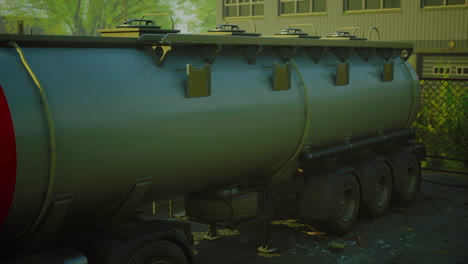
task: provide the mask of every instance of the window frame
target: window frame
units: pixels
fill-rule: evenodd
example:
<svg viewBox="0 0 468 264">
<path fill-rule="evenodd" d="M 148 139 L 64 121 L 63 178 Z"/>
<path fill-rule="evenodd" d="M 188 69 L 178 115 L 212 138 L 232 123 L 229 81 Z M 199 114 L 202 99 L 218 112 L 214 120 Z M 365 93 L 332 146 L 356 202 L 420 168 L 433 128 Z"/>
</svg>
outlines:
<svg viewBox="0 0 468 264">
<path fill-rule="evenodd" d="M 383 7 L 385 6 L 385 1 L 389 1 L 387 0 L 380 0 L 380 8 L 376 9 L 366 9 L 366 5 L 368 0 L 361 0 L 362 4 L 362 9 L 356 10 L 351 10 L 347 9 L 349 0 L 343 0 L 343 12 L 349 13 L 356 12 L 366 12 L 385 11 L 390 11 L 401 10 L 401 3 L 405 0 L 400 0 L 400 7 L 387 8 Z M 423 1 L 425 0 L 421 0 Z"/>
<path fill-rule="evenodd" d="M 302 1 L 304 0 L 278 0 L 278 15 L 281 16 L 292 16 L 311 15 L 316 15 L 327 14 L 327 6 L 328 8 L 327 2 L 329 1 L 325 0 L 325 11 L 315 12 L 313 11 L 314 7 L 314 0 L 311 0 L 311 3 L 309 12 L 303 13 L 298 13 L 298 2 Z M 293 2 L 294 4 L 294 13 L 282 13 L 281 10 L 281 4 L 285 2 Z"/>
<path fill-rule="evenodd" d="M 432 74 L 435 75 L 450 75 L 451 73 L 451 66 L 433 66 Z M 441 70 L 441 69 L 443 69 L 442 73 Z M 437 68 L 437 72 L 436 74 L 436 70 Z M 448 69 L 448 73 L 447 71 Z"/>
<path fill-rule="evenodd" d="M 468 7 L 468 0 L 465 0 L 465 4 L 452 5 L 448 5 L 447 2 L 450 0 L 442 0 L 443 2 L 443 4 L 441 5 L 427 6 L 426 3 L 427 0 L 421 0 L 420 3 L 420 7 L 425 9 L 436 8 L 441 8 L 464 7 Z"/>
<path fill-rule="evenodd" d="M 253 2 L 253 0 L 246 0 L 249 2 L 247 3 L 242 3 L 238 2 L 241 0 L 236 0 L 236 3 L 231 3 L 227 4 L 226 1 L 228 0 L 223 0 L 222 5 L 223 3 L 223 18 L 248 18 L 253 17 L 255 18 L 264 17 L 264 13 L 263 15 L 253 15 L 253 6 L 256 5 L 263 5 L 263 9 L 264 8 L 265 0 L 257 0 L 257 2 Z M 236 6 L 237 12 L 237 16 L 226 16 L 226 8 L 230 6 Z M 241 16 L 239 15 L 240 11 L 240 7 L 246 5 L 250 6 L 250 15 L 246 16 Z"/>
<path fill-rule="evenodd" d="M 468 66 L 457 66 L 456 69 L 455 74 L 459 76 L 468 76 L 468 73 L 464 73 L 465 69 L 468 70 Z M 461 73 L 458 73 L 459 69 L 461 70 Z"/>
</svg>

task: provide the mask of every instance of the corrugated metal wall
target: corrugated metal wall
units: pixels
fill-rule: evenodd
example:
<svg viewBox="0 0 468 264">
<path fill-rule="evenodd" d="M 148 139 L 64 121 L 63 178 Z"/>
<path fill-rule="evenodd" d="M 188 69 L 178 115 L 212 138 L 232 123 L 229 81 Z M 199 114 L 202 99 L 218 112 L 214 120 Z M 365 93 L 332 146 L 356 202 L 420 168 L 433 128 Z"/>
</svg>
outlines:
<svg viewBox="0 0 468 264">
<path fill-rule="evenodd" d="M 278 0 L 265 0 L 265 14 L 263 18 L 252 18 L 257 27 L 257 31 L 264 35 L 272 35 L 279 32 L 290 24 L 313 24 L 318 29 L 319 35 L 323 36 L 332 34 L 339 27 L 343 27 L 354 26 L 359 27 L 366 38 L 369 27 L 376 26 L 380 31 L 382 40 L 407 41 L 415 42 L 415 49 L 435 49 L 448 48 L 449 41 L 455 41 L 455 48 L 468 48 L 468 8 L 461 8 L 455 9 L 451 8 L 425 9 L 420 9 L 420 0 L 401 0 L 401 9 L 389 11 L 376 11 L 366 12 L 366 11 L 355 13 L 343 13 L 343 0 L 331 0 L 327 1 L 327 14 L 309 15 L 278 16 Z M 222 0 L 218 0 L 218 22 L 222 24 L 224 20 L 222 15 L 223 7 Z M 243 25 L 242 21 L 236 24 Z"/>
</svg>

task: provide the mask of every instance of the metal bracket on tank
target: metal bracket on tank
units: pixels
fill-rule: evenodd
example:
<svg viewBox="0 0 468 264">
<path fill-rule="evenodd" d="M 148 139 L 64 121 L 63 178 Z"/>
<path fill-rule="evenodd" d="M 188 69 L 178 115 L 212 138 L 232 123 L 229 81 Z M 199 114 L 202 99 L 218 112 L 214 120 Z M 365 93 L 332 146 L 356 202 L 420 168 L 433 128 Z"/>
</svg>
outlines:
<svg viewBox="0 0 468 264">
<path fill-rule="evenodd" d="M 400 57 L 405 61 L 407 61 L 412 54 L 413 53 L 413 49 L 401 49 L 400 52 Z M 404 56 L 404 54 L 406 50 L 406 54 Z"/>
<path fill-rule="evenodd" d="M 54 244 L 58 238 L 64 220 L 72 203 L 72 194 L 68 194 L 68 195 L 53 197 L 50 198 L 50 202 L 51 206 L 48 212 L 40 226 L 30 236 L 22 247 L 33 250 L 38 249 L 46 248 Z"/>
<path fill-rule="evenodd" d="M 210 64 L 210 65 L 214 63 L 214 61 L 218 55 L 220 55 L 222 48 L 221 44 L 217 44 L 216 46 L 211 45 L 203 46 L 199 46 L 197 47 L 197 51 L 200 55 L 205 61 L 206 63 Z"/>
<path fill-rule="evenodd" d="M 289 62 L 295 54 L 297 51 L 297 46 L 285 46 L 281 47 L 274 47 L 275 52 L 276 52 L 281 59 L 285 62 Z"/>
<path fill-rule="evenodd" d="M 263 50 L 263 46 L 264 45 L 260 44 L 257 46 L 251 46 L 241 47 L 241 52 L 244 57 L 247 61 L 249 65 L 251 65 L 255 63 L 257 57 Z M 254 50 L 255 49 L 257 50 Z"/>
<path fill-rule="evenodd" d="M 322 57 L 324 56 L 328 49 L 326 48 L 328 47 L 307 47 L 303 48 L 304 52 L 308 54 L 314 61 L 315 63 L 319 63 Z"/>
<path fill-rule="evenodd" d="M 337 48 L 332 48 L 333 53 L 341 60 L 342 63 L 346 62 L 347 58 L 349 58 L 352 54 L 354 50 L 354 48 L 352 47 L 335 47 Z"/>
<path fill-rule="evenodd" d="M 273 77 L 273 90 L 276 91 L 289 90 L 291 86 L 291 65 L 288 61 L 284 66 L 281 66 L 277 63 L 275 63 L 274 70 L 275 71 Z"/>
<path fill-rule="evenodd" d="M 110 222 L 116 223 L 126 219 L 132 218 L 136 213 L 136 208 L 141 202 L 149 186 L 151 181 L 151 177 L 145 177 L 147 178 L 142 178 L 135 181 L 133 188 L 127 197 L 126 201 L 117 209 L 111 216 Z"/>
<path fill-rule="evenodd" d="M 380 56 L 381 55 L 385 60 L 383 65 L 382 80 L 384 82 L 389 82 L 393 81 L 394 77 L 394 65 L 393 61 L 390 61 L 391 57 L 396 53 L 396 49 L 394 48 L 387 48 L 383 49 L 379 49 Z"/>
<path fill-rule="evenodd" d="M 339 58 L 341 62 L 337 62 L 336 68 L 335 83 L 337 86 L 341 86 L 349 84 L 350 74 L 350 65 L 348 61 L 347 60 L 352 54 L 355 48 L 351 47 L 340 47 L 338 48 L 333 48 L 332 50 L 335 55 Z"/>
<path fill-rule="evenodd" d="M 153 46 L 154 54 L 157 60 L 157 65 L 158 67 L 162 67 L 167 57 L 171 52 L 173 47 L 164 45 L 164 46 L 159 45 L 157 46 Z"/>
<path fill-rule="evenodd" d="M 211 64 L 205 64 L 201 69 L 197 69 L 191 65 L 187 63 L 187 71 L 186 92 L 186 96 L 190 98 L 197 97 L 208 97 L 211 93 Z"/>
<path fill-rule="evenodd" d="M 369 47 L 364 48 L 357 48 L 355 49 L 357 54 L 366 62 L 376 53 L 376 48 L 374 47 Z"/>
</svg>

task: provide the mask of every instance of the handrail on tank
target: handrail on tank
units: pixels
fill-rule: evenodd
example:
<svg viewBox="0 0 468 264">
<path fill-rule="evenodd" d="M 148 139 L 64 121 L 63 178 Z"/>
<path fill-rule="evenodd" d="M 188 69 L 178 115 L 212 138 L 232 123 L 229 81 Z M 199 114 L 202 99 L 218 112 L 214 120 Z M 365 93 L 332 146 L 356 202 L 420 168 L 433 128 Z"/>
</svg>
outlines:
<svg viewBox="0 0 468 264">
<path fill-rule="evenodd" d="M 169 17 L 169 18 L 171 22 L 171 29 L 174 30 L 174 21 L 171 15 L 167 13 L 160 13 L 156 14 L 146 14 L 144 15 L 140 18 L 142 21 L 145 17 L 150 16 L 165 16 Z"/>
<path fill-rule="evenodd" d="M 348 30 L 352 30 L 352 33 L 350 33 L 351 35 L 356 36 L 357 36 L 356 33 L 356 32 L 360 32 L 360 31 L 359 27 L 340 27 L 336 29 L 336 32 L 341 31 Z"/>
<path fill-rule="evenodd" d="M 224 25 L 226 25 L 230 22 L 249 22 L 252 26 L 254 30 L 253 34 L 254 33 L 256 33 L 256 26 L 254 22 L 250 19 L 230 19 L 225 21 Z"/>
<path fill-rule="evenodd" d="M 375 30 L 376 31 L 378 36 L 378 40 L 382 39 L 380 38 L 380 34 L 378 28 L 374 26 L 373 27 L 372 26 L 368 32 L 367 40 L 370 40 L 370 38 L 372 30 Z"/>
<path fill-rule="evenodd" d="M 290 28 L 300 26 L 309 26 L 313 27 L 314 31 L 314 36 L 318 36 L 318 33 L 316 28 L 315 25 L 311 24 L 291 24 L 286 28 Z"/>
</svg>

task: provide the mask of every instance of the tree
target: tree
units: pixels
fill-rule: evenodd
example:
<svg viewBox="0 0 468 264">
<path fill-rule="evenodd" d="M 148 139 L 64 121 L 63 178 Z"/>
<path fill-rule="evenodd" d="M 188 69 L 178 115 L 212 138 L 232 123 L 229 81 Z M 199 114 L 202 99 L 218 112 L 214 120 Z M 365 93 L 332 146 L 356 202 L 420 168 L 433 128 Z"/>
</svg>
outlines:
<svg viewBox="0 0 468 264">
<path fill-rule="evenodd" d="M 181 25 L 185 25 L 187 31 L 191 33 L 196 33 L 205 32 L 209 29 L 213 29 L 215 25 L 216 21 L 216 0 L 177 0 L 173 2 L 171 8 L 175 17 L 176 24 Z"/>
<path fill-rule="evenodd" d="M 117 25 L 121 24 L 125 19 L 134 18 L 139 18 L 142 14 L 167 12 L 170 8 L 169 4 L 170 0 L 67 0 L 4 0 L 0 5 L 0 9 L 5 17 L 7 31 L 12 33 L 15 32 L 16 24 L 16 20 L 23 20 L 26 25 L 34 25 L 43 29 L 44 33 L 48 34 L 75 35 L 82 36 L 86 35 L 91 36 L 98 35 L 98 29 L 107 28 L 113 28 Z"/>
</svg>

